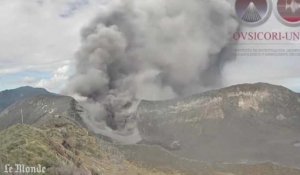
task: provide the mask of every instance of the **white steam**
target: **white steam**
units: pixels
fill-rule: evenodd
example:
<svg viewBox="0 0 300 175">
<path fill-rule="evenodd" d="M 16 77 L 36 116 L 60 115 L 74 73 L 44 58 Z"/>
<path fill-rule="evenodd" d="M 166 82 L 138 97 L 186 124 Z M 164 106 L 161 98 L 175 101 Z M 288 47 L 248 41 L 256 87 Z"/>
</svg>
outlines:
<svg viewBox="0 0 300 175">
<path fill-rule="evenodd" d="M 91 115 L 85 120 L 93 128 L 106 128 L 106 124 L 116 132 L 123 133 L 131 133 L 135 128 L 132 123 L 135 118 L 131 115 L 137 105 L 136 99 L 161 100 L 194 94 L 213 87 L 217 87 L 222 84 L 221 69 L 224 63 L 232 58 L 228 57 L 226 48 L 231 36 L 236 30 L 238 25 L 233 10 L 228 0 L 112 0 L 107 6 L 106 11 L 101 12 L 97 18 L 88 26 L 82 30 L 82 45 L 76 56 L 77 62 L 77 71 L 70 81 L 68 87 L 69 93 L 86 98 Z"/>
</svg>

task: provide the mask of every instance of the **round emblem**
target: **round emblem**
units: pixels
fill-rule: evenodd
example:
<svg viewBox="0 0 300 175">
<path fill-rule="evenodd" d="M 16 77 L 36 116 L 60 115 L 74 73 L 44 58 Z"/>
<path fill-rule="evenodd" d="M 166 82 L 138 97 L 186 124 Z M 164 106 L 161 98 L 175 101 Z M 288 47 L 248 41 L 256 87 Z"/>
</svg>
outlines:
<svg viewBox="0 0 300 175">
<path fill-rule="evenodd" d="M 270 0 L 236 0 L 235 7 L 236 13 L 242 23 L 247 25 L 250 26 L 255 26 L 259 25 L 263 23 L 269 18 L 271 13 L 271 9 L 272 9 Z"/>
<path fill-rule="evenodd" d="M 300 0 L 278 0 L 276 7 L 277 16 L 281 22 L 287 25 L 292 26 L 299 25 L 300 23 Z"/>
</svg>

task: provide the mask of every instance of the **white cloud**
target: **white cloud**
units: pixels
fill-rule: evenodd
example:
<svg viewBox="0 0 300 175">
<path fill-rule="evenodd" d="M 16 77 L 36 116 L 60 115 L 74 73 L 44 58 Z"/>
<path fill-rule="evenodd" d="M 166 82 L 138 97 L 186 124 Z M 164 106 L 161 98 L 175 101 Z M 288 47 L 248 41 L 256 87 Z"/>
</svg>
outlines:
<svg viewBox="0 0 300 175">
<path fill-rule="evenodd" d="M 5 66 L 1 67 L 0 65 L 1 70 L 0 68 L 0 76 L 2 76 L 6 74 L 11 74 L 19 72 L 23 70 L 24 69 L 20 66 L 16 66 L 8 68 L 3 67 Z"/>
<path fill-rule="evenodd" d="M 23 78 L 22 82 L 26 84 L 33 84 L 37 82 L 37 79 L 35 77 L 31 77 L 27 76 Z"/>
<path fill-rule="evenodd" d="M 55 70 L 51 79 L 42 79 L 38 81 L 37 80 L 33 80 L 31 83 L 36 87 L 40 87 L 45 88 L 50 91 L 54 92 L 58 92 L 63 89 L 70 75 L 71 70 L 69 65 L 65 65 L 61 67 L 59 67 L 56 71 Z M 27 78 L 27 82 L 28 80 L 32 80 L 32 77 Z"/>
<path fill-rule="evenodd" d="M 0 78 L 1 88 L 23 85 L 36 85 L 48 88 L 52 90 L 59 91 L 59 87 L 63 84 L 66 79 L 66 74 L 70 73 L 70 68 L 72 65 L 74 54 L 78 49 L 80 45 L 80 32 L 81 28 L 89 23 L 97 14 L 105 9 L 105 4 L 112 0 L 0 0 Z M 236 60 L 227 65 L 223 71 L 225 85 L 250 82 L 266 81 L 272 83 L 281 84 L 296 89 L 300 90 L 299 78 L 300 76 L 300 59 L 296 58 L 285 58 L 278 60 L 271 58 L 246 58 Z M 265 25 L 246 30 L 270 31 L 297 31 L 298 27 L 287 27 L 279 23 L 273 14 L 269 20 Z M 41 79 L 38 77 L 24 75 L 23 80 L 11 80 L 7 83 L 5 76 L 9 74 L 14 74 L 21 73 L 24 71 L 52 72 L 53 77 L 49 79 Z M 63 69 L 67 65 L 69 73 L 64 72 Z"/>
<path fill-rule="evenodd" d="M 80 30 L 86 25 L 104 8 L 105 0 L 1 0 L 0 3 L 0 77 L 0 90 L 7 88 L 12 88 L 18 86 L 26 85 L 46 87 L 53 91 L 58 92 L 61 85 L 65 79 L 65 65 L 72 66 L 73 58 L 75 53 L 79 47 L 80 43 Z M 45 79 L 38 75 L 27 75 L 26 72 L 39 72 L 45 74 L 52 73 L 53 77 L 49 79 Z M 20 78 L 24 73 L 24 77 Z"/>
<path fill-rule="evenodd" d="M 63 65 L 68 61 L 73 60 L 73 56 L 80 44 L 80 30 L 83 26 L 88 24 L 91 19 L 95 16 L 102 7 L 100 1 L 91 1 L 77 0 L 0 0 L 0 38 L 0 75 L 20 72 L 25 70 L 48 71 L 52 71 Z M 67 17 L 62 17 L 61 14 L 73 12 Z M 77 3 L 76 9 L 73 6 Z"/>
</svg>

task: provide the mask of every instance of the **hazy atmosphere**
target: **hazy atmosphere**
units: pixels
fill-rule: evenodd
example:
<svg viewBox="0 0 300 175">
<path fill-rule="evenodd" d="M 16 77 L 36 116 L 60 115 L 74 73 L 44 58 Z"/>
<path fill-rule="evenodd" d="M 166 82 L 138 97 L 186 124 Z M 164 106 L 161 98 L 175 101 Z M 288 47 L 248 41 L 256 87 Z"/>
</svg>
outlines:
<svg viewBox="0 0 300 175">
<path fill-rule="evenodd" d="M 299 8 L 300 0 L 197 0 L 0 0 L 0 174 L 32 174 L 41 173 L 47 175 L 273 175 L 300 175 L 300 55 Z M 290 18 L 285 14 L 292 14 L 296 17 Z"/>
<path fill-rule="evenodd" d="M 136 81 L 144 81 L 148 78 L 147 84 L 157 91 L 163 91 L 166 98 L 173 96 L 179 93 L 183 94 L 204 88 L 211 88 L 211 85 L 223 87 L 229 85 L 246 82 L 258 82 L 263 81 L 283 85 L 296 91 L 300 91 L 299 82 L 299 68 L 300 62 L 298 58 L 242 58 L 225 58 L 231 60 L 224 65 L 223 69 L 219 68 L 219 75 L 208 78 L 203 71 L 216 62 L 214 57 L 222 50 L 225 45 L 226 36 L 238 26 L 230 19 L 234 12 L 228 6 L 226 2 L 214 1 L 204 2 L 207 6 L 192 7 L 197 1 L 189 1 L 168 3 L 164 1 L 142 1 L 74 0 L 60 0 L 56 1 L 46 0 L 1 0 L 0 5 L 1 12 L 0 49 L 0 72 L 1 90 L 27 85 L 38 87 L 43 87 L 55 92 L 60 92 L 67 84 L 69 78 L 76 73 L 76 62 L 88 58 L 84 58 L 88 48 L 83 45 L 94 44 L 88 35 L 100 35 L 105 32 L 115 33 L 114 40 L 119 40 L 117 48 L 122 57 L 114 59 L 124 59 L 123 65 L 131 63 L 126 67 L 140 76 L 138 77 L 130 77 Z M 222 22 L 216 20 L 207 7 L 217 10 L 223 17 Z M 189 73 L 184 80 L 177 76 L 171 77 L 174 71 Z M 202 78 L 196 80 L 192 77 L 196 73 L 194 69 L 201 71 Z M 115 24 L 117 28 L 98 25 L 105 22 Z M 179 87 L 180 85 L 194 81 L 191 88 Z M 222 26 L 222 30 L 217 27 L 210 31 L 210 24 L 216 24 Z M 164 76 L 154 79 L 152 77 L 164 71 Z M 140 66 L 147 67 L 147 72 L 140 73 Z M 176 41 L 167 39 L 177 35 Z M 90 31 L 97 26 L 98 33 Z M 156 15 L 152 18 L 147 17 L 149 13 Z M 123 52 L 122 47 L 132 48 Z M 160 82 L 162 78 L 169 80 L 164 83 Z M 188 13 L 184 12 L 184 8 L 189 9 Z M 124 19 L 118 19 L 121 14 Z M 165 88 L 156 87 L 159 84 Z M 132 75 L 132 71 L 125 73 Z M 147 52 L 147 57 L 142 54 Z M 203 44 L 202 39 L 207 41 Z M 179 54 L 184 52 L 188 55 Z M 81 66 L 80 70 L 86 69 Z M 106 63 L 94 63 L 98 64 L 108 64 Z M 194 67 L 184 68 L 192 65 Z M 179 51 L 175 47 L 180 47 Z M 135 47 L 135 52 L 131 51 Z M 208 85 L 203 88 L 203 84 Z M 159 28 L 153 27 L 159 25 Z M 155 94 L 161 97 L 159 93 Z"/>
</svg>

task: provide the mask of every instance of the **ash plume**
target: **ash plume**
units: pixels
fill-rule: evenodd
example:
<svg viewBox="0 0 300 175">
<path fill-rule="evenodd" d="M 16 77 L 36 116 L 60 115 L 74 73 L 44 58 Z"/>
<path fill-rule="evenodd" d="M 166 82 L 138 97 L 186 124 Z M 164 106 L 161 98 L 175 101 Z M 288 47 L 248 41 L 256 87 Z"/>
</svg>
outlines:
<svg viewBox="0 0 300 175">
<path fill-rule="evenodd" d="M 102 130 L 102 134 L 108 130 L 121 135 L 133 134 L 135 129 L 133 112 L 138 104 L 138 99 L 157 100 L 171 99 L 196 93 L 212 88 L 221 86 L 222 82 L 221 71 L 223 65 L 231 59 L 227 45 L 232 35 L 237 29 L 238 25 L 230 2 L 226 0 L 141 0 L 113 0 L 107 6 L 87 27 L 82 30 L 82 45 L 76 55 L 77 66 L 76 72 L 68 84 L 68 93 L 84 98 L 90 114 L 85 120 L 94 131 Z"/>
</svg>

